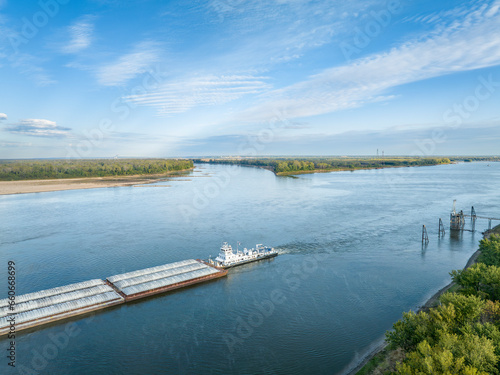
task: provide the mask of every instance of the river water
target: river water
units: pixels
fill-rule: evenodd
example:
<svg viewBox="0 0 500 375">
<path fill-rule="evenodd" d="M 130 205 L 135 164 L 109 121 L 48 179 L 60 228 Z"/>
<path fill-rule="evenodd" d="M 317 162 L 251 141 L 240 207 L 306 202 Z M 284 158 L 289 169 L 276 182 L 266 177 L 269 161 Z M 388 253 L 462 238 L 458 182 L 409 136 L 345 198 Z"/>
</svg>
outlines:
<svg viewBox="0 0 500 375">
<path fill-rule="evenodd" d="M 147 186 L 65 191 L 0 197 L 0 280 L 1 290 L 7 291 L 7 260 L 14 260 L 17 265 L 17 293 L 21 294 L 186 259 L 215 257 L 222 241 L 249 247 L 261 242 L 279 249 L 279 257 L 231 269 L 227 277 L 189 288 L 116 307 L 88 316 L 19 333 L 16 339 L 16 369 L 10 368 L 4 355 L 0 373 L 83 374 L 343 374 L 384 337 L 384 333 L 406 310 L 418 308 L 429 297 L 449 282 L 449 271 L 463 267 L 476 248 L 482 233 L 450 234 L 448 222 L 453 199 L 457 199 L 457 207 L 468 212 L 473 204 L 478 215 L 499 217 L 500 213 L 500 163 L 463 163 L 454 165 L 301 175 L 297 178 L 279 177 L 264 169 L 201 164 L 183 177 Z M 422 224 L 427 225 L 430 241 L 425 248 L 421 243 Z M 438 238 L 438 221 L 441 216 L 447 229 L 444 238 Z M 475 228 L 481 231 L 488 227 L 487 220 L 479 220 Z M 9 342 L 1 337 L 0 345 L 5 353 Z M 65 334 L 69 323 L 72 335 Z"/>
</svg>

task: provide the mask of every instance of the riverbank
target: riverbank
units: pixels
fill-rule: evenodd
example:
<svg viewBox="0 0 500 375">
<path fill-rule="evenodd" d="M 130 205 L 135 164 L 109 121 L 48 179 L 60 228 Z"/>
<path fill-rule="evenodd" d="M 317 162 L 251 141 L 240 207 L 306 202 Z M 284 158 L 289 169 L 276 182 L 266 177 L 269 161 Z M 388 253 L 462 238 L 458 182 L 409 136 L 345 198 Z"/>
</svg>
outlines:
<svg viewBox="0 0 500 375">
<path fill-rule="evenodd" d="M 181 174 L 192 169 L 181 170 L 169 172 L 161 174 L 149 175 L 115 176 L 117 177 L 89 177 L 83 178 L 61 179 L 28 180 L 12 181 L 0 181 L 0 195 L 5 195 L 35 193 L 57 191 L 86 189 L 103 188 L 142 185 L 158 182 L 159 180 Z"/>
<path fill-rule="evenodd" d="M 396 362 L 400 362 L 404 359 L 403 354 L 400 349 L 390 350 L 387 347 L 387 343 L 384 342 L 379 345 L 366 356 L 364 360 L 359 363 L 353 370 L 349 371 L 347 375 L 381 375 L 394 369 Z M 417 313 L 421 311 L 428 311 L 430 309 L 438 306 L 441 295 L 449 291 L 454 291 L 457 287 L 456 283 L 452 282 L 447 285 L 438 291 L 426 301 L 423 305 L 418 308 Z M 465 270 L 475 264 L 481 252 L 478 250 L 472 254 L 464 268 Z M 500 234 L 500 224 L 492 229 L 483 233 L 483 238 L 488 238 L 492 233 Z"/>
<path fill-rule="evenodd" d="M 264 167 L 260 167 L 263 168 L 268 169 L 274 172 L 278 176 L 291 176 L 305 174 L 323 173 L 338 172 L 342 172 L 349 171 L 351 172 L 363 170 L 385 169 L 392 168 L 404 168 L 417 167 L 421 167 L 420 165 L 410 166 L 403 165 L 397 166 L 387 165 L 389 166 L 382 166 L 372 167 L 372 166 L 353 168 L 345 168 L 323 169 L 319 169 L 299 171 L 280 172 L 276 172 L 272 169 Z M 453 164 L 452 162 L 448 164 Z"/>
<path fill-rule="evenodd" d="M 448 158 L 444 157 L 440 158 L 430 157 L 426 158 L 397 156 L 384 158 L 372 157 L 321 157 L 317 156 L 301 157 L 255 157 L 246 158 L 242 157 L 228 158 L 213 158 L 193 159 L 193 163 L 223 164 L 258 167 L 270 170 L 278 176 L 292 176 L 302 174 L 321 173 L 325 173 L 341 171 L 351 171 L 400 167 L 431 166 L 454 163 L 456 160 L 452 161 Z"/>
</svg>

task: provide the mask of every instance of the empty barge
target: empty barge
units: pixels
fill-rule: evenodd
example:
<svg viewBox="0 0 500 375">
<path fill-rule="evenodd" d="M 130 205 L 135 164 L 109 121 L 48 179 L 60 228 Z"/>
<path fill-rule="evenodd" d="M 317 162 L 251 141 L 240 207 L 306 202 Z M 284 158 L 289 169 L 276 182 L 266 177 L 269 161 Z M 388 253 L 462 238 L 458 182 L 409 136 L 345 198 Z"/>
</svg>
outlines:
<svg viewBox="0 0 500 375">
<path fill-rule="evenodd" d="M 14 316 L 14 327 L 16 331 L 48 323 L 112 306 L 124 302 L 124 298 L 102 280 L 96 279 L 28 294 L 17 296 L 15 300 L 15 310 L 10 310 L 8 299 L 0 300 L 0 335 L 8 334 L 11 329 L 11 322 Z"/>
<path fill-rule="evenodd" d="M 9 299 L 0 300 L 0 336 L 7 334 L 11 331 L 13 319 L 15 323 L 14 327 L 16 332 L 25 329 L 45 324 L 102 309 L 134 300 L 222 277 L 227 275 L 227 270 L 220 269 L 202 261 L 192 259 L 108 277 L 106 281 L 97 279 L 22 295 L 15 297 L 15 310 L 10 310 Z"/>
<path fill-rule="evenodd" d="M 198 283 L 221 277 L 226 275 L 227 271 L 215 267 L 198 260 L 191 259 L 174 263 L 113 276 L 107 278 L 108 283 L 116 288 L 117 291 L 124 297 L 125 301 L 129 301 L 160 293 Z"/>
</svg>

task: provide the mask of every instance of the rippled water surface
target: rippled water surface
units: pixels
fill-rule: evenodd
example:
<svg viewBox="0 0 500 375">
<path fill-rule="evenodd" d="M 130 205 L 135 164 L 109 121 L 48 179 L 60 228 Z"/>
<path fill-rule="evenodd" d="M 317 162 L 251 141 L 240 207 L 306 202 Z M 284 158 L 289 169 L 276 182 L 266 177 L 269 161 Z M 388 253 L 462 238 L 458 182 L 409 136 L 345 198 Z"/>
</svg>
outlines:
<svg viewBox="0 0 500 375">
<path fill-rule="evenodd" d="M 19 334 L 17 338 L 17 368 L 8 368 L 6 357 L 0 362 L 1 373 L 18 374 L 21 365 L 43 374 L 342 374 L 376 343 L 405 310 L 417 308 L 432 294 L 449 282 L 449 270 L 463 267 L 476 248 L 482 234 L 467 232 L 438 239 L 438 220 L 441 216 L 447 227 L 453 199 L 457 199 L 459 208 L 469 211 L 472 204 L 479 215 L 500 216 L 500 163 L 465 163 L 455 165 L 302 175 L 298 178 L 278 177 L 263 169 L 222 166 L 199 165 L 190 175 L 149 186 L 67 191 L 7 196 L 0 196 L 0 285 L 6 294 L 7 260 L 14 260 L 17 265 L 18 294 L 25 293 L 191 258 L 206 258 L 216 256 L 222 240 L 251 247 L 260 242 L 280 249 L 281 256 L 231 270 L 228 277 L 175 292 L 105 310 L 94 315 L 69 321 L 77 325 L 73 336 L 63 340 L 68 321 Z M 428 227 L 430 242 L 424 249 L 421 244 L 421 228 L 424 223 Z M 476 229 L 486 230 L 488 221 L 477 222 Z M 8 342 L 2 337 L 0 343 L 4 352 Z"/>
</svg>

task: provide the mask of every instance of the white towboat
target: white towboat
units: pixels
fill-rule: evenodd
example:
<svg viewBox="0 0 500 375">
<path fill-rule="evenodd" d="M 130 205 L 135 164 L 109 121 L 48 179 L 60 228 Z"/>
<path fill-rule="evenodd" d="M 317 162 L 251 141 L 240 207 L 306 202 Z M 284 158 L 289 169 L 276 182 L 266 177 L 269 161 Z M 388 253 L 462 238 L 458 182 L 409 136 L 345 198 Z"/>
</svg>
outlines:
<svg viewBox="0 0 500 375">
<path fill-rule="evenodd" d="M 241 251 L 237 249 L 234 253 L 231 246 L 226 242 L 224 242 L 221 247 L 220 252 L 215 260 L 209 259 L 210 263 L 217 267 L 225 269 L 260 260 L 277 256 L 278 252 L 273 248 L 265 246 L 261 244 L 257 244 L 255 248 L 249 249 L 245 248 Z"/>
</svg>

